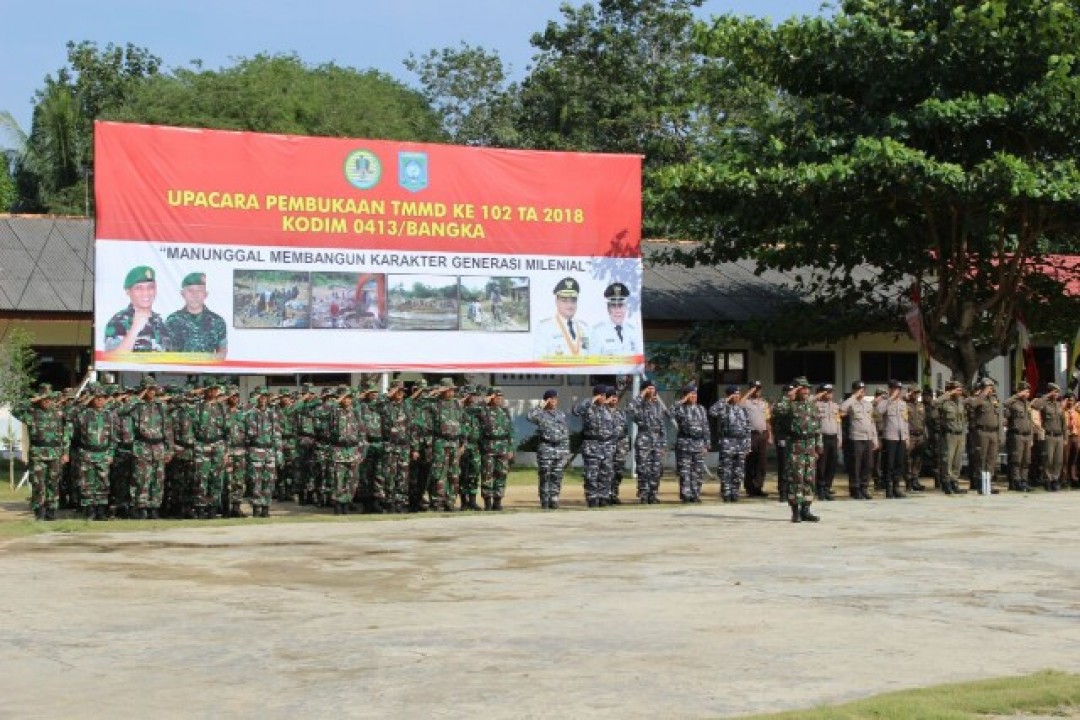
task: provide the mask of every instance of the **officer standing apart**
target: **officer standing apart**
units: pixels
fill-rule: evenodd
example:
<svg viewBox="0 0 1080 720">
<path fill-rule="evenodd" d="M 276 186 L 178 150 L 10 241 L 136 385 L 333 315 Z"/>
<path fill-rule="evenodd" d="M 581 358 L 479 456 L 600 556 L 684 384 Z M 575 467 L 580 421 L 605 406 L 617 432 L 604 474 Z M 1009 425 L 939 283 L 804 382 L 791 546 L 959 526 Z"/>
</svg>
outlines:
<svg viewBox="0 0 1080 720">
<path fill-rule="evenodd" d="M 840 407 L 833 400 L 834 385 L 826 383 L 818 386 L 815 402 L 821 426 L 822 444 L 823 449 L 816 466 L 816 498 L 823 501 L 834 501 L 832 487 L 842 448 L 841 421 Z"/>
<path fill-rule="evenodd" d="M 32 490 L 31 507 L 37 520 L 55 520 L 55 513 L 59 506 L 59 486 L 63 467 L 68 461 L 72 430 L 66 419 L 64 410 L 56 405 L 59 393 L 54 393 L 49 385 L 42 385 L 36 395 L 30 398 L 29 403 L 15 406 L 12 414 L 27 427 L 30 440 L 30 466 L 29 471 Z"/>
<path fill-rule="evenodd" d="M 583 438 L 581 449 L 583 460 L 584 491 L 588 507 L 603 507 L 609 505 L 612 453 L 608 452 L 609 439 L 613 434 L 613 419 L 605 397 L 607 388 L 604 384 L 594 385 L 592 397 L 580 400 L 571 410 L 574 415 L 581 418 Z"/>
<path fill-rule="evenodd" d="M 852 394 L 841 404 L 841 414 L 847 418 L 850 428 L 850 438 L 852 445 L 852 464 L 849 470 L 849 494 L 854 499 L 871 500 L 872 496 L 870 492 L 870 483 L 873 460 L 873 451 L 878 448 L 879 441 L 871 404 L 866 397 L 866 387 L 864 382 L 858 380 L 852 383 Z"/>
<path fill-rule="evenodd" d="M 1057 384 L 1049 383 L 1045 395 L 1031 403 L 1031 407 L 1039 414 L 1045 439 L 1043 450 L 1043 473 L 1044 485 L 1047 491 L 1054 492 L 1059 491 L 1063 467 L 1066 426 L 1065 416 L 1059 401 L 1060 388 Z"/>
<path fill-rule="evenodd" d="M 737 502 L 746 466 L 746 457 L 750 450 L 751 434 L 751 424 L 748 411 L 741 403 L 741 396 L 737 385 L 732 384 L 725 387 L 725 397 L 718 400 L 710 407 L 709 414 L 717 419 L 717 434 L 719 441 L 718 472 L 721 483 L 721 495 L 723 502 Z"/>
<path fill-rule="evenodd" d="M 629 409 L 630 416 L 637 428 L 635 443 L 635 465 L 638 478 L 638 497 L 641 504 L 658 504 L 659 486 L 663 471 L 663 463 L 667 450 L 667 439 L 666 426 L 671 414 L 657 393 L 654 383 L 648 379 L 641 383 L 639 395 L 630 402 Z"/>
<path fill-rule="evenodd" d="M 963 402 L 963 385 L 957 381 L 950 380 L 946 383 L 943 395 L 936 404 L 937 422 L 941 434 L 940 447 L 940 473 L 941 490 L 947 495 L 967 493 L 958 486 L 959 477 L 962 467 L 965 444 L 964 438 L 966 426 L 965 410 Z"/>
<path fill-rule="evenodd" d="M 680 500 L 684 503 L 700 503 L 701 486 L 706 472 L 705 457 L 709 447 L 709 425 L 705 408 L 698 404 L 697 387 L 693 382 L 682 388 L 682 399 L 671 408 L 670 415 L 676 426 L 677 432 L 675 447 L 676 457 L 676 468 L 679 481 Z"/>
<path fill-rule="evenodd" d="M 537 454 L 538 482 L 538 491 L 542 509 L 558 510 L 564 469 L 564 464 L 570 450 L 569 441 L 569 430 L 565 413 L 558 409 L 558 392 L 554 389 L 549 389 L 544 392 L 541 403 L 529 411 L 526 418 L 538 428 L 539 442 Z"/>
</svg>

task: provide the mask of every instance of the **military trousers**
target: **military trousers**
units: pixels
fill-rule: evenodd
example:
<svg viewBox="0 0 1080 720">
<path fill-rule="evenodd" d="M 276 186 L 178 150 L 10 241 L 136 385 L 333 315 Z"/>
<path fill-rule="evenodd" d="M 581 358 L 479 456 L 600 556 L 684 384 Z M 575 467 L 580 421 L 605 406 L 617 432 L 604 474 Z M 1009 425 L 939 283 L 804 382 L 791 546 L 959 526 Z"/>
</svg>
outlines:
<svg viewBox="0 0 1080 720">
<path fill-rule="evenodd" d="M 30 479 L 32 491 L 31 500 L 31 507 L 35 512 L 40 508 L 55 510 L 59 507 L 59 497 L 60 481 L 63 470 L 60 451 L 49 448 L 50 452 L 43 452 L 31 451 L 30 474 Z"/>
<path fill-rule="evenodd" d="M 1009 432 L 1006 438 L 1006 449 L 1008 460 L 1008 478 L 1012 486 L 1027 484 L 1032 448 L 1032 435 Z"/>
<path fill-rule="evenodd" d="M 1064 438 L 1060 435 L 1052 435 L 1048 433 L 1045 439 L 1043 454 L 1043 478 L 1045 483 L 1055 483 L 1061 480 L 1063 467 L 1064 453 Z"/>
<path fill-rule="evenodd" d="M 131 506 L 140 509 L 158 509 L 162 505 L 165 476 L 165 443 L 147 443 L 135 441 L 132 450 L 132 471 Z"/>
<path fill-rule="evenodd" d="M 564 460 L 569 451 L 568 446 L 560 443 L 550 443 L 540 442 L 537 452 L 538 489 L 539 497 L 542 503 L 552 500 L 558 500 L 560 496 L 564 472 Z"/>
<path fill-rule="evenodd" d="M 611 493 L 611 480 L 613 472 L 613 448 L 606 441 L 589 439 L 583 441 L 581 449 L 584 465 L 583 473 L 584 483 L 584 493 L 587 501 L 608 500 Z"/>
<path fill-rule="evenodd" d="M 269 506 L 274 492 L 277 477 L 276 454 L 272 448 L 248 447 L 245 458 L 247 481 L 251 491 L 251 502 L 253 507 Z M 230 492 L 230 504 L 235 504 L 241 502 Z"/>
<path fill-rule="evenodd" d="M 112 456 L 108 451 L 95 451 L 80 449 L 77 466 L 77 479 L 79 490 L 81 507 L 85 508 L 92 506 L 106 506 L 108 502 L 109 488 L 109 472 Z"/>
<path fill-rule="evenodd" d="M 639 498 L 657 497 L 659 491 L 659 487 L 663 472 L 663 461 L 667 451 L 667 447 L 662 436 L 655 436 L 642 432 L 637 435 L 635 446 L 635 462 L 638 481 L 637 494 Z"/>
<path fill-rule="evenodd" d="M 815 450 L 817 441 L 812 437 L 793 437 L 788 439 L 787 446 L 788 473 L 787 486 L 787 499 L 790 504 L 809 505 L 813 502 L 817 454 Z"/>
<path fill-rule="evenodd" d="M 680 499 L 684 501 L 695 501 L 700 499 L 701 487 L 707 473 L 706 462 L 707 444 L 704 439 L 696 438 L 677 438 L 675 447 L 676 459 L 676 470 L 679 482 L 679 489 Z"/>
<path fill-rule="evenodd" d="M 940 469 L 942 483 L 958 483 L 963 464 L 963 456 L 965 445 L 965 438 L 963 433 L 945 432 L 942 436 L 941 442 Z"/>
</svg>

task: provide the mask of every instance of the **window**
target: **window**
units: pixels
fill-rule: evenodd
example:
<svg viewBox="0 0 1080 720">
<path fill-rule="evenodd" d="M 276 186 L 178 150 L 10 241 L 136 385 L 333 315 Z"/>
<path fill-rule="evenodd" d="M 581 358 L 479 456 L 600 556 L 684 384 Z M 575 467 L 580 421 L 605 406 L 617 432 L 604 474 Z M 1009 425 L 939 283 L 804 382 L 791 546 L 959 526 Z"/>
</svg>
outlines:
<svg viewBox="0 0 1080 720">
<path fill-rule="evenodd" d="M 918 353 L 912 352 L 878 352 L 861 352 L 860 357 L 860 379 L 867 383 L 885 383 L 893 379 L 908 383 L 917 382 L 919 377 L 918 362 Z"/>
<path fill-rule="evenodd" d="M 748 383 L 747 352 L 742 350 L 703 351 L 700 356 L 700 366 L 702 382 L 707 383 L 712 382 L 718 385 L 735 384 L 742 385 Z"/>
<path fill-rule="evenodd" d="M 555 374 L 531 373 L 493 373 L 491 377 L 493 386 L 543 386 L 562 385 L 562 376 Z"/>
<path fill-rule="evenodd" d="M 297 387 L 304 384 L 309 384 L 317 386 L 330 386 L 351 385 L 351 375 L 347 373 L 323 373 L 319 374 L 270 375 L 265 376 L 267 387 Z"/>
<path fill-rule="evenodd" d="M 787 384 L 797 377 L 806 377 L 811 384 L 830 383 L 835 383 L 835 353 L 831 351 L 774 351 L 774 383 L 780 385 Z"/>
</svg>

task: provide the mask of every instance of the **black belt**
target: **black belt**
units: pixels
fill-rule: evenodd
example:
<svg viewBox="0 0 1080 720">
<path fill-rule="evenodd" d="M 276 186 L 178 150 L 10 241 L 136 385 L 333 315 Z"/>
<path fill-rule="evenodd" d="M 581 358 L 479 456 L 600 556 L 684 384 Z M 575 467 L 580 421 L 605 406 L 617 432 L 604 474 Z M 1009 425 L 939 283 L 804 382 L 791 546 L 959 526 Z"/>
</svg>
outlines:
<svg viewBox="0 0 1080 720">
<path fill-rule="evenodd" d="M 381 435 L 379 436 L 374 436 L 368 435 L 367 439 L 369 443 L 374 442 L 381 442 L 383 439 Z"/>
<path fill-rule="evenodd" d="M 926 433 L 919 431 L 921 432 L 914 432 L 914 431 L 910 433 L 912 437 L 917 437 L 922 436 Z"/>
<path fill-rule="evenodd" d="M 1049 437 L 1061 437 L 1064 436 L 1060 433 L 1047 433 L 1045 434 Z"/>
<path fill-rule="evenodd" d="M 1031 436 L 1031 432 L 1024 433 L 1012 431 L 1011 430 L 1011 434 L 1018 436 L 1027 437 Z"/>
<path fill-rule="evenodd" d="M 444 440 L 456 442 L 460 440 L 460 436 L 454 436 L 438 435 L 437 437 Z"/>
<path fill-rule="evenodd" d="M 999 431 L 1000 427 L 977 426 L 980 431 Z"/>
<path fill-rule="evenodd" d="M 564 440 L 556 441 L 554 441 L 540 440 L 541 444 L 552 445 L 560 445 L 567 441 Z"/>
<path fill-rule="evenodd" d="M 141 438 L 136 441 L 142 444 L 158 445 L 164 443 L 164 439 L 150 440 Z"/>
<path fill-rule="evenodd" d="M 108 450 L 110 446 L 107 445 L 103 446 L 82 446 L 80 449 L 91 452 L 99 452 L 103 451 Z"/>
<path fill-rule="evenodd" d="M 948 431 L 948 434 L 951 435 L 957 436 L 961 436 L 965 434 L 964 431 Z"/>
<path fill-rule="evenodd" d="M 63 445 L 48 445 L 31 442 L 32 448 L 37 449 L 50 449 L 61 448 Z"/>
<path fill-rule="evenodd" d="M 275 446 L 259 445 L 250 445 L 249 448 L 254 449 L 273 449 L 274 447 Z"/>
</svg>

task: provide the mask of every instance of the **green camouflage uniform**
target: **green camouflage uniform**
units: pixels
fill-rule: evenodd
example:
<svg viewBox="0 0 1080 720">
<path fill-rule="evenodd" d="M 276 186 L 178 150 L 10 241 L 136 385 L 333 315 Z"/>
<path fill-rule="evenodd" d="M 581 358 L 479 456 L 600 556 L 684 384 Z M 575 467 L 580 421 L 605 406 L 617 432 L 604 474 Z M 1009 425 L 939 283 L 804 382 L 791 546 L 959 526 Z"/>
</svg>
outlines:
<svg viewBox="0 0 1080 720">
<path fill-rule="evenodd" d="M 410 421 L 410 414 L 402 400 L 389 400 L 381 404 L 382 435 L 384 443 L 384 453 L 382 475 L 386 484 L 386 496 L 395 511 L 404 511 L 408 504 L 408 480 L 412 442 L 412 435 Z"/>
<path fill-rule="evenodd" d="M 482 471 L 482 455 L 481 448 L 483 407 L 469 399 L 464 408 L 462 430 L 464 446 L 460 464 L 460 486 L 463 504 L 472 509 L 479 509 L 476 502 L 476 497 L 479 491 Z"/>
<path fill-rule="evenodd" d="M 440 396 L 431 406 L 432 434 L 432 456 L 430 476 L 428 488 L 429 502 L 434 509 L 453 510 L 453 499 L 458 493 L 460 470 L 459 459 L 462 451 L 463 437 L 464 411 L 456 398 Z"/>
<path fill-rule="evenodd" d="M 269 406 L 261 407 L 256 404 L 241 415 L 244 426 L 246 445 L 246 476 L 251 489 L 252 506 L 256 514 L 268 515 L 268 511 L 260 509 L 269 507 L 273 493 L 278 467 L 283 461 L 281 420 L 277 410 Z M 239 510 L 242 493 L 238 496 L 230 485 L 230 509 L 235 512 Z"/>
<path fill-rule="evenodd" d="M 140 399 L 120 410 L 120 416 L 129 416 L 133 432 L 131 506 L 140 510 L 158 510 L 162 502 L 165 477 L 165 457 L 172 454 L 173 431 L 171 417 L 167 407 L 157 400 L 151 402 Z"/>
<path fill-rule="evenodd" d="M 165 505 L 174 512 L 182 516 L 188 516 L 194 505 L 192 475 L 195 442 L 192 406 L 189 398 L 178 396 L 173 399 L 171 411 L 173 428 L 174 450 L 173 458 L 166 467 L 166 480 Z"/>
<path fill-rule="evenodd" d="M 207 512 L 219 502 L 225 469 L 225 432 L 227 411 L 222 401 L 218 399 L 210 400 L 202 399 L 194 405 L 192 412 L 193 431 L 195 439 L 193 467 L 194 481 L 194 500 L 196 508 Z"/>
<path fill-rule="evenodd" d="M 424 396 L 409 399 L 405 401 L 409 414 L 411 442 L 410 468 L 408 478 L 408 493 L 410 509 L 417 512 L 426 508 L 424 497 L 430 475 L 432 452 L 432 427 L 431 404 Z"/>
<path fill-rule="evenodd" d="M 239 403 L 234 406 L 226 406 L 225 433 L 225 478 L 224 487 L 211 488 L 211 496 L 214 505 L 221 505 L 223 515 L 233 507 L 241 504 L 246 493 L 247 471 L 247 438 L 246 415 L 249 410 Z"/>
<path fill-rule="evenodd" d="M 366 432 L 367 451 L 361 468 L 360 487 L 360 499 L 367 511 L 382 512 L 388 504 L 385 481 L 382 473 L 385 454 L 381 415 L 379 409 L 380 398 L 370 397 L 357 403 L 356 408 Z"/>
<path fill-rule="evenodd" d="M 36 404 L 17 406 L 12 414 L 26 425 L 30 438 L 30 476 L 32 488 L 31 505 L 33 512 L 42 518 L 59 508 L 59 489 L 62 470 L 62 457 L 68 453 L 71 442 L 72 429 L 66 419 L 64 409 L 55 405 L 48 410 Z"/>
<path fill-rule="evenodd" d="M 481 494 L 486 499 L 491 498 L 499 500 L 504 496 L 510 458 L 513 452 L 513 434 L 512 423 L 508 410 L 503 407 L 486 406 L 481 417 L 482 421 L 482 479 Z"/>
<path fill-rule="evenodd" d="M 96 409 L 88 405 L 79 412 L 76 418 L 73 430 L 73 436 L 78 444 L 79 452 L 76 464 L 81 508 L 89 513 L 94 507 L 103 514 L 108 505 L 109 483 L 109 468 L 115 451 L 118 423 L 114 412 L 108 408 Z"/>
<path fill-rule="evenodd" d="M 133 351 L 138 352 L 161 351 L 168 349 L 168 332 L 164 321 L 158 313 L 152 313 L 150 319 L 140 332 L 133 347 Z M 134 314 L 134 308 L 129 304 L 125 309 L 115 314 L 106 325 L 104 333 L 104 350 L 114 350 L 119 346 L 126 336 L 132 325 Z"/>
<path fill-rule="evenodd" d="M 198 314 L 193 314 L 185 307 L 171 314 L 166 323 L 166 327 L 169 350 L 180 352 L 190 352 L 209 353 L 224 352 L 227 348 L 227 340 L 226 323 L 222 317 L 206 308 Z"/>
<path fill-rule="evenodd" d="M 818 455 L 824 449 L 820 429 L 820 419 L 815 403 L 809 399 L 804 401 L 797 400 L 790 403 L 790 413 L 787 425 L 789 442 L 787 447 L 789 472 L 787 494 L 789 505 L 808 506 L 812 503 L 815 493 L 816 463 Z"/>
</svg>

